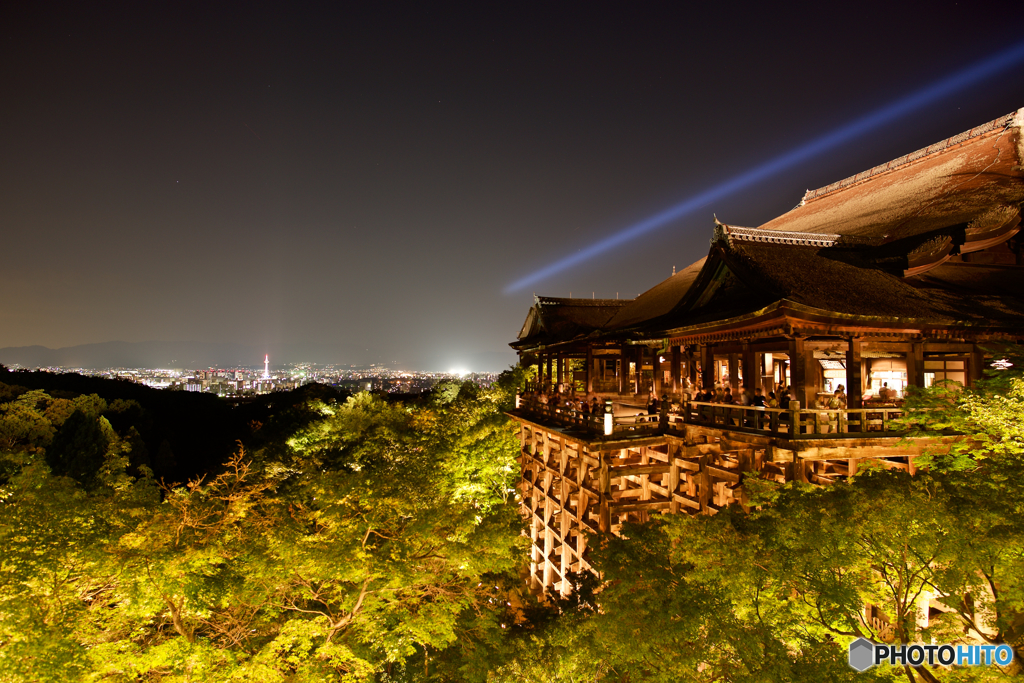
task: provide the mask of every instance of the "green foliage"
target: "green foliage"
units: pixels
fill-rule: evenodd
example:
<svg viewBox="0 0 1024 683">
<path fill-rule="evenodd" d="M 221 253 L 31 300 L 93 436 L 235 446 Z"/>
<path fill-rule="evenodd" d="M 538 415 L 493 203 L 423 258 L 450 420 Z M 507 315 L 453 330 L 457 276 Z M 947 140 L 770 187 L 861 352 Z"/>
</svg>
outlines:
<svg viewBox="0 0 1024 683">
<path fill-rule="evenodd" d="M 55 399 L 42 392 L 25 392 L 1 409 L 12 472 L 0 495 L 0 542 L 9 550 L 0 562 L 0 680 L 147 680 L 360 681 L 441 675 L 438 668 L 473 670 L 462 654 L 497 638 L 507 614 L 506 586 L 514 580 L 524 549 L 521 520 L 512 501 L 517 443 L 512 426 L 498 411 L 493 394 L 463 384 L 450 396 L 405 406 L 362 393 L 339 405 L 327 397 L 310 396 L 255 426 L 257 451 L 237 450 L 218 475 L 162 489 L 150 478 L 145 445 L 133 427 L 118 435 L 103 415 L 135 410 L 135 406 L 92 398 Z"/>
<path fill-rule="evenodd" d="M 109 422 L 105 431 L 100 421 L 107 422 L 104 418 L 92 416 L 81 410 L 76 409 L 63 423 L 56 433 L 51 444 L 46 449 L 46 461 L 54 475 L 71 477 L 88 489 L 95 485 L 98 473 L 104 462 L 106 451 L 110 442 L 108 438 Z"/>
<path fill-rule="evenodd" d="M 859 675 L 845 664 L 850 640 L 965 642 L 978 637 L 1016 647 L 1024 635 L 1024 513 L 1021 373 L 1011 369 L 969 391 L 941 384 L 912 397 L 908 426 L 944 440 L 927 469 L 915 475 L 873 468 L 828 488 L 745 479 L 752 512 L 728 509 L 711 516 L 663 515 L 645 524 L 625 525 L 620 536 L 590 537 L 589 561 L 600 573 L 569 576 L 573 593 L 541 602 L 527 592 L 521 577 L 527 544 L 515 496 L 517 437 L 504 412 L 526 376 L 515 367 L 489 389 L 454 382 L 411 404 L 360 393 L 341 403 L 325 390 L 276 400 L 220 470 L 182 486 L 159 486 L 147 461 L 174 458 L 166 441 L 151 456 L 129 416 L 139 404 L 21 390 L 0 407 L 0 448 L 6 468 L 0 498 L 0 681 L 442 681 L 447 682 L 670 681 L 758 683 L 768 681 L 1000 680 L 1005 673 L 995 668 L 908 670 L 881 666 Z M 929 595 L 945 607 L 926 621 L 920 607 Z"/>
</svg>

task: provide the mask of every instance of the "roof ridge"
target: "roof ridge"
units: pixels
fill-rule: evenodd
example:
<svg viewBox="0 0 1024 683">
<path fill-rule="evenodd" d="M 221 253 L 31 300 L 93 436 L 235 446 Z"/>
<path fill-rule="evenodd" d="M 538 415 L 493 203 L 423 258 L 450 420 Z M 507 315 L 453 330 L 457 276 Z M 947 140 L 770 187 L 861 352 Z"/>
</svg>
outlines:
<svg viewBox="0 0 1024 683">
<path fill-rule="evenodd" d="M 748 228 L 716 223 L 711 244 L 720 241 L 730 242 L 739 241 L 793 245 L 798 246 L 830 247 L 842 244 L 861 244 L 865 241 L 847 235 L 800 232 L 757 228 Z"/>
<path fill-rule="evenodd" d="M 544 305 L 563 305 L 594 306 L 622 305 L 633 300 L 631 299 L 594 299 L 535 296 L 536 303 Z"/>
<path fill-rule="evenodd" d="M 845 188 L 874 176 L 903 166 L 928 156 L 939 153 L 953 146 L 1000 128 L 1004 129 L 1011 126 L 1022 110 L 1018 110 L 928 146 L 867 170 L 815 190 L 807 190 L 798 206 Z"/>
</svg>

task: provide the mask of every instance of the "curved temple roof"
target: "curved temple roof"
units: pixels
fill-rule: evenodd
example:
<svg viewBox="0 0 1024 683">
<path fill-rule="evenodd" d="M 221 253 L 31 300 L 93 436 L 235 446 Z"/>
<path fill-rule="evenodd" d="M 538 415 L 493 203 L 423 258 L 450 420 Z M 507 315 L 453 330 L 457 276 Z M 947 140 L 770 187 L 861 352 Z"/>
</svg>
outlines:
<svg viewBox="0 0 1024 683">
<path fill-rule="evenodd" d="M 843 315 L 928 319 L 936 323 L 972 325 L 1007 324 L 1024 327 L 1024 285 L 1024 271 L 1013 265 L 982 267 L 950 260 L 951 256 L 1000 247 L 1012 258 L 1005 244 L 1020 230 L 1024 185 L 1024 113 L 1023 109 L 808 194 L 798 207 L 754 229 L 715 223 L 711 253 L 629 302 L 538 299 L 514 348 L 526 350 L 581 339 L 657 338 L 688 326 L 750 313 L 779 301 Z M 553 302 L 591 304 L 587 313 L 566 308 L 555 315 Z M 540 323 L 543 316 L 554 317 L 549 325 Z"/>
<path fill-rule="evenodd" d="M 874 243 L 884 243 L 955 224 L 972 222 L 995 207 L 1017 205 L 1024 200 L 1024 173 L 1021 166 L 1024 155 L 1024 113 L 1023 109 L 908 155 L 807 194 L 796 208 L 760 226 L 761 230 L 826 233 L 855 237 Z"/>
</svg>

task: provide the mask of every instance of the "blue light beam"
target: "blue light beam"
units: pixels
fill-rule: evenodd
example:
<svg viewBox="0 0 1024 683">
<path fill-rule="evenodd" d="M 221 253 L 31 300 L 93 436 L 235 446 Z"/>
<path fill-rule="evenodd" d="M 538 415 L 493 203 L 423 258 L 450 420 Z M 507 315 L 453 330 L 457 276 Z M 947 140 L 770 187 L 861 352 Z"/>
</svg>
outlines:
<svg viewBox="0 0 1024 683">
<path fill-rule="evenodd" d="M 550 264 L 512 283 L 504 291 L 505 295 L 518 292 L 529 286 L 591 259 L 628 241 L 691 213 L 700 208 L 750 186 L 765 178 L 812 158 L 865 134 L 872 130 L 942 99 L 979 81 L 992 76 L 1024 60 L 1024 40 L 1007 49 L 927 86 L 858 120 L 854 121 L 720 184 L 702 191 L 673 206 Z"/>
</svg>

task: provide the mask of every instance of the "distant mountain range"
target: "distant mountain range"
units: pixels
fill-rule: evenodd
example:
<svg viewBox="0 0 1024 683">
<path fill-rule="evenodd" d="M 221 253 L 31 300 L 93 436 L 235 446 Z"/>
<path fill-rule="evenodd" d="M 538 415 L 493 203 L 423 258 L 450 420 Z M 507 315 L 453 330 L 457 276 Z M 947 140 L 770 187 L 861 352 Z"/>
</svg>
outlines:
<svg viewBox="0 0 1024 683">
<path fill-rule="evenodd" d="M 114 367 L 137 368 L 177 368 L 194 369 L 208 367 L 256 367 L 262 365 L 264 354 L 269 352 L 272 366 L 296 362 L 303 362 L 365 365 L 372 361 L 357 351 L 341 345 L 319 344 L 293 344 L 277 348 L 265 348 L 242 344 L 195 342 L 151 342 L 107 342 L 52 349 L 42 346 L 8 347 L 0 349 L 0 364 L 10 366 L 15 364 L 26 367 L 70 367 L 97 369 Z M 517 362 L 515 354 L 509 350 L 469 354 L 464 361 L 464 369 L 477 372 L 500 371 Z M 441 361 L 424 358 L 402 368 L 409 370 L 448 370 Z"/>
<path fill-rule="evenodd" d="M 41 346 L 11 347 L 0 349 L 0 363 L 7 365 L 16 364 L 29 367 L 44 367 L 55 366 L 88 368 L 127 367 L 152 368 L 194 368 L 231 365 L 258 366 L 263 357 L 257 349 L 245 345 L 192 342 L 162 342 L 154 341 L 137 343 L 121 342 L 108 342 L 82 345 L 53 349 Z"/>
</svg>

